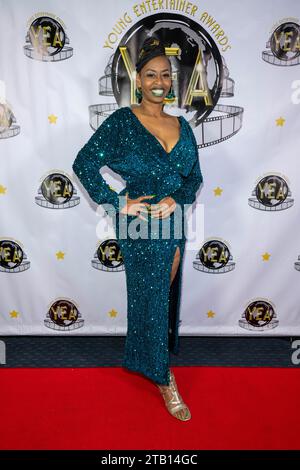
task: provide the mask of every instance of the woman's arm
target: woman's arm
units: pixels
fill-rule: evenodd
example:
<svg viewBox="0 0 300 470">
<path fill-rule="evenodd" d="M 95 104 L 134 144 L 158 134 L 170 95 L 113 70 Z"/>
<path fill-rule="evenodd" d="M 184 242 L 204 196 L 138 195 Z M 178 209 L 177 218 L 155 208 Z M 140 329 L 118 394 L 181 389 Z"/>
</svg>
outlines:
<svg viewBox="0 0 300 470">
<path fill-rule="evenodd" d="M 189 175 L 186 177 L 183 176 L 184 181 L 181 187 L 169 195 L 179 204 L 192 204 L 196 198 L 196 194 L 203 180 L 202 174 L 199 161 L 198 152 L 197 142 L 192 129 L 188 122 L 190 137 L 195 148 L 196 156 L 197 156 L 194 164 Z"/>
<path fill-rule="evenodd" d="M 99 204 L 109 203 L 113 205 L 117 211 L 119 201 L 117 192 L 113 191 L 99 173 L 100 168 L 106 165 L 108 166 L 111 161 L 117 157 L 120 150 L 118 135 L 118 122 L 119 118 L 115 113 L 106 118 L 84 146 L 78 153 L 73 163 L 72 168 L 82 184 L 94 201 Z"/>
<path fill-rule="evenodd" d="M 184 178 L 184 182 L 180 188 L 169 195 L 177 202 L 177 203 L 181 205 L 186 204 L 192 204 L 196 198 L 196 194 L 203 180 L 202 174 L 200 168 L 199 159 L 197 158 L 188 177 Z"/>
</svg>

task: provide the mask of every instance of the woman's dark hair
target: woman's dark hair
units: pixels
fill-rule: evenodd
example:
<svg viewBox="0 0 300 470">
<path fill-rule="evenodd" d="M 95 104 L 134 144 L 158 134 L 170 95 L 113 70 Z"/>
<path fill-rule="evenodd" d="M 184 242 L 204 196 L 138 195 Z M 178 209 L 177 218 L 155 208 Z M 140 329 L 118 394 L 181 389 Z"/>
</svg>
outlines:
<svg viewBox="0 0 300 470">
<path fill-rule="evenodd" d="M 136 72 L 139 73 L 140 71 L 147 62 L 155 57 L 160 56 L 166 56 L 164 43 L 163 45 L 160 41 L 160 40 L 155 37 L 148 37 L 144 42 L 139 52 L 138 59 L 136 63 Z"/>
</svg>

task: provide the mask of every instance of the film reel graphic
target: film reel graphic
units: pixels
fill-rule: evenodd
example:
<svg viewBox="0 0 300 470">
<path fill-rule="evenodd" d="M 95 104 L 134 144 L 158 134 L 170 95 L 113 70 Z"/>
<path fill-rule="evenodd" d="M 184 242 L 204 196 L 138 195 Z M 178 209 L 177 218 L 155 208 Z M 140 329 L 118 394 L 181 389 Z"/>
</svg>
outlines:
<svg viewBox="0 0 300 470">
<path fill-rule="evenodd" d="M 294 264 L 294 268 L 298 271 L 300 271 L 300 255 L 298 255 L 298 259 Z"/>
<path fill-rule="evenodd" d="M 248 200 L 249 206 L 255 209 L 272 212 L 285 210 L 293 206 L 295 200 L 291 198 L 291 192 L 287 183 L 283 177 L 273 173 L 264 176 L 259 180 L 252 192 L 252 196 Z"/>
<path fill-rule="evenodd" d="M 0 239 L 0 272 L 10 273 L 14 273 L 23 272 L 30 268 L 30 261 L 28 261 L 27 256 L 22 247 L 20 243 L 15 240 L 11 239 L 6 239 L 2 238 L 4 239 Z"/>
<path fill-rule="evenodd" d="M 0 102 L 0 139 L 9 138 L 14 137 L 20 133 L 20 126 L 16 124 L 16 119 L 14 114 L 12 110 L 12 106 L 6 102 Z"/>
<path fill-rule="evenodd" d="M 266 44 L 267 50 L 262 52 L 262 59 L 269 64 L 279 66 L 285 67 L 299 65 L 300 63 L 300 27 L 298 23 L 290 21 L 291 22 L 285 22 L 276 27 Z"/>
<path fill-rule="evenodd" d="M 169 44 L 166 50 L 172 65 L 173 88 L 176 96 L 174 105 L 185 111 L 185 116 L 193 128 L 199 128 L 197 135 L 197 142 L 198 148 L 214 145 L 228 139 L 234 135 L 241 129 L 244 108 L 239 106 L 218 104 L 219 97 L 229 98 L 234 96 L 234 81 L 229 75 L 229 70 L 214 41 L 204 28 L 196 22 L 179 14 L 167 13 L 160 13 L 143 19 L 135 24 L 123 37 L 116 51 L 110 58 L 103 75 L 98 81 L 99 95 L 115 97 L 117 103 L 89 105 L 90 125 L 95 131 L 107 116 L 120 107 L 126 106 L 134 103 L 135 64 L 140 45 L 148 35 L 155 35 L 165 44 Z M 166 103 L 165 108 L 169 108 Z"/>
<path fill-rule="evenodd" d="M 268 329 L 272 329 L 278 326 L 279 322 L 276 315 L 275 306 L 269 300 L 265 299 L 255 299 L 250 302 L 245 309 L 242 315 L 242 317 L 238 322 L 240 327 L 248 330 L 257 331 L 263 331 Z"/>
<path fill-rule="evenodd" d="M 79 204 L 80 200 L 79 196 L 77 196 L 77 191 L 72 182 L 70 178 L 66 175 L 60 172 L 50 172 L 43 180 L 38 190 L 38 194 L 35 198 L 35 202 L 40 206 L 49 209 L 65 209 L 77 206 Z"/>
<path fill-rule="evenodd" d="M 38 60 L 45 62 L 55 62 L 69 59 L 73 54 L 73 48 L 69 46 L 69 39 L 65 31 L 65 27 L 62 25 L 62 21 L 57 18 L 41 15 L 34 19 L 27 32 L 25 39 L 26 43 L 23 47 L 25 56 L 31 59 Z"/>
<path fill-rule="evenodd" d="M 92 267 L 99 270 L 111 272 L 120 272 L 125 270 L 122 253 L 121 252 L 120 247 L 116 239 L 106 239 L 101 242 L 98 246 L 91 262 Z"/>
<path fill-rule="evenodd" d="M 219 239 L 215 238 L 205 242 L 200 249 L 196 256 L 197 261 L 193 261 L 193 266 L 196 270 L 207 273 L 217 274 L 221 274 L 232 271 L 235 267 L 235 262 L 232 261 L 233 257 L 227 244 L 223 241 Z"/>
<path fill-rule="evenodd" d="M 84 321 L 78 308 L 71 300 L 64 298 L 58 298 L 51 304 L 47 312 L 46 317 L 44 321 L 44 325 L 48 328 L 58 331 L 72 331 L 80 328 L 84 326 Z"/>
</svg>

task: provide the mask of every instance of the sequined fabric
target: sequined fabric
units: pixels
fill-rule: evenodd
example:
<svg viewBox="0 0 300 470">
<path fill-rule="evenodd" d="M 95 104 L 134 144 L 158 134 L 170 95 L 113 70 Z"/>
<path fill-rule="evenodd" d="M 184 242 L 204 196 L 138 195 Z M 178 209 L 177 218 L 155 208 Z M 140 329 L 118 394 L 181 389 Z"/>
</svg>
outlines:
<svg viewBox="0 0 300 470">
<path fill-rule="evenodd" d="M 175 229 L 175 218 L 180 217 L 184 221 L 184 204 L 191 204 L 195 199 L 197 191 L 203 179 L 199 164 L 197 144 L 191 126 L 183 116 L 179 116 L 180 128 L 180 138 L 171 151 L 167 153 L 155 136 L 147 130 L 132 111 L 130 107 L 126 106 L 113 112 L 104 121 L 76 156 L 72 168 L 91 198 L 97 203 L 115 210 L 114 225 L 117 239 L 123 256 L 126 276 L 127 294 L 127 332 L 124 355 L 123 366 L 133 371 L 140 372 L 158 384 L 169 385 L 170 378 L 169 361 L 169 350 L 178 355 L 179 349 L 178 328 L 182 278 L 182 262 L 180 264 L 175 278 L 170 286 L 172 264 L 177 246 L 180 248 L 182 261 L 186 241 L 184 230 L 180 235 Z M 119 211 L 125 203 L 124 192 L 132 199 L 145 195 L 154 194 L 147 202 L 158 203 L 164 196 L 172 196 L 180 209 L 179 215 L 172 214 L 169 218 L 170 236 L 166 238 L 163 226 L 167 219 L 154 219 L 149 216 L 145 222 L 134 216 L 127 216 Z M 106 165 L 123 178 L 126 182 L 126 186 L 119 194 L 111 189 L 99 173 L 100 168 Z M 148 228 L 148 237 L 136 237 L 138 224 L 143 234 Z M 135 238 L 129 235 L 133 223 Z"/>
</svg>

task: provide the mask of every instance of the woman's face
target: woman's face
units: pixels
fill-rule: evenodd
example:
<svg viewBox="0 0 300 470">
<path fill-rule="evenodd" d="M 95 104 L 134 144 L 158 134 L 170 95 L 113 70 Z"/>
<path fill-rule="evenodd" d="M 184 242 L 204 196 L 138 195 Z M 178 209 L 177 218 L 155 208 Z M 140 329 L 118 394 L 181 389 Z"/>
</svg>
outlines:
<svg viewBox="0 0 300 470">
<path fill-rule="evenodd" d="M 170 63 L 166 56 L 158 56 L 148 61 L 140 71 L 137 75 L 137 86 L 142 88 L 143 100 L 149 101 L 153 103 L 162 103 L 165 97 L 168 93 L 171 86 L 172 80 L 171 74 Z"/>
</svg>

